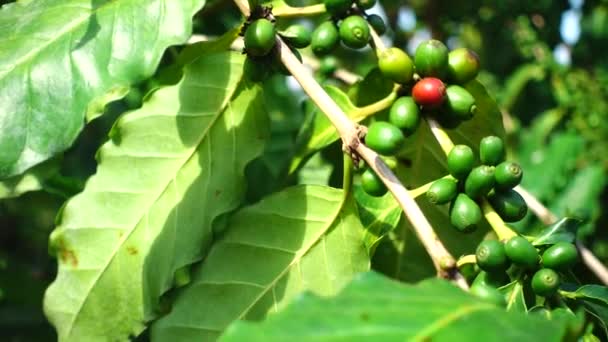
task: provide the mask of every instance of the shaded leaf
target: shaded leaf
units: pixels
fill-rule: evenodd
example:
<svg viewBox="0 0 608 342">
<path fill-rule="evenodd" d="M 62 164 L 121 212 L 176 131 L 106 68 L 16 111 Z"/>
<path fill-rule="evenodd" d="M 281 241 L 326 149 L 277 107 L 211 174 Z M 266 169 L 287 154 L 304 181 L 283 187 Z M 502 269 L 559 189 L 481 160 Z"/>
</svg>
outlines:
<svg viewBox="0 0 608 342">
<path fill-rule="evenodd" d="M 237 322 L 229 328 L 221 340 L 226 341 L 363 341 L 451 341 L 474 336 L 476 340 L 487 341 L 560 341 L 566 332 L 565 321 L 557 319 L 551 321 L 538 317 L 505 311 L 489 303 L 483 302 L 443 280 L 435 279 L 425 281 L 413 286 L 392 281 L 373 273 L 365 273 L 357 278 L 338 295 L 332 298 L 325 298 L 307 294 L 299 297 L 282 312 L 272 316 L 262 323 Z"/>
<path fill-rule="evenodd" d="M 48 288 L 43 308 L 62 341 L 123 340 L 142 331 L 145 320 L 153 318 L 158 299 L 172 284 L 175 271 L 202 258 L 212 239 L 212 222 L 216 217 L 233 209 L 239 204 L 244 194 L 243 170 L 248 162 L 262 152 L 267 126 L 259 89 L 240 82 L 243 70 L 243 56 L 237 53 L 223 53 L 203 56 L 185 69 L 183 79 L 178 85 L 160 89 L 151 96 L 141 109 L 126 114 L 118 120 L 111 132 L 111 140 L 98 151 L 99 166 L 96 174 L 87 182 L 85 190 L 67 203 L 60 216 L 57 229 L 51 235 L 51 245 L 58 255 L 59 270 L 56 281 Z"/>
<path fill-rule="evenodd" d="M 297 186 L 271 196 L 254 205 L 241 210 L 231 217 L 224 235 L 213 246 L 208 256 L 197 269 L 191 284 L 178 295 L 171 313 L 157 321 L 152 328 L 152 339 L 159 341 L 208 341 L 216 339 L 231 322 L 238 319 L 257 320 L 264 318 L 268 313 L 280 311 L 293 296 L 305 289 L 323 295 L 334 294 L 351 279 L 354 274 L 369 269 L 369 260 L 361 240 L 362 228 L 357 217 L 352 198 L 345 201 L 343 192 L 332 188 L 317 186 Z"/>
<path fill-rule="evenodd" d="M 555 223 L 542 229 L 532 242 L 535 246 L 546 245 L 551 245 L 560 242 L 568 242 L 573 243 L 576 237 L 577 230 L 581 223 L 581 220 L 570 218 L 563 218 Z"/>
<path fill-rule="evenodd" d="M 376 197 L 369 195 L 358 185 L 355 189 L 354 195 L 357 202 L 361 221 L 365 229 L 365 233 L 363 239 L 370 254 L 373 255 L 377 245 L 384 236 L 397 227 L 401 218 L 402 209 L 394 198 L 392 194 L 388 193 L 381 197 Z"/>
<path fill-rule="evenodd" d="M 204 0 L 173 1 L 169 0 L 72 0 L 66 1 L 39 0 L 35 1 L 21 1 L 3 6 L 0 12 L 0 41 L 0 118 L 3 129 L 0 141 L 0 178 L 18 174 L 68 148 L 81 131 L 85 117 L 90 120 L 101 114 L 106 104 L 126 95 L 131 85 L 153 74 L 164 51 L 168 46 L 184 42 L 190 36 L 193 14 L 204 5 Z"/>
</svg>

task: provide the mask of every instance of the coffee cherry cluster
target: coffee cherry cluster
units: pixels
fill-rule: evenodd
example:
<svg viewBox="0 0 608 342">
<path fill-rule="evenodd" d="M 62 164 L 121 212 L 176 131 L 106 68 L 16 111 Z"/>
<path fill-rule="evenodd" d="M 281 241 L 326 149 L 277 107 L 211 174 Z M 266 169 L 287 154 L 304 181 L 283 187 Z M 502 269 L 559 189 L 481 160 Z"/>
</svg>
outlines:
<svg viewBox="0 0 608 342">
<path fill-rule="evenodd" d="M 364 11 L 374 6 L 377 0 L 325 0 L 324 3 L 327 10 L 332 16 L 331 20 L 322 23 L 313 31 L 311 39 L 311 47 L 314 54 L 320 57 L 330 54 L 339 45 L 340 41 L 346 46 L 353 49 L 361 49 L 368 45 L 371 35 L 369 25 L 381 35 L 386 31 L 386 27 L 382 19 L 376 15 L 366 15 Z"/>
<path fill-rule="evenodd" d="M 487 136 L 480 141 L 479 156 L 482 165 L 476 165 L 476 159 L 473 151 L 468 145 L 455 145 L 447 155 L 447 167 L 451 177 L 440 179 L 432 183 L 427 192 L 427 197 L 430 202 L 438 205 L 450 203 L 450 219 L 453 226 L 460 231 L 467 232 L 473 231 L 482 218 L 482 213 L 478 203 L 486 197 L 494 209 L 505 222 L 515 222 L 520 220 L 527 214 L 527 206 L 523 198 L 513 188 L 519 184 L 523 175 L 521 167 L 516 163 L 505 161 L 505 147 L 501 138 L 494 136 Z"/>
<path fill-rule="evenodd" d="M 525 238 L 521 236 L 516 236 L 503 243 L 496 240 L 485 240 L 480 243 L 475 254 L 477 265 L 482 271 L 472 284 L 471 292 L 479 296 L 499 304 L 504 303 L 504 298 L 497 289 L 510 281 L 507 273 L 515 275 L 519 278 L 529 282 L 533 291 L 536 295 L 546 297 L 553 296 L 557 291 L 561 283 L 560 273 L 564 273 L 578 262 L 578 253 L 575 245 L 568 242 L 559 242 L 552 245 L 536 247 Z"/>
</svg>

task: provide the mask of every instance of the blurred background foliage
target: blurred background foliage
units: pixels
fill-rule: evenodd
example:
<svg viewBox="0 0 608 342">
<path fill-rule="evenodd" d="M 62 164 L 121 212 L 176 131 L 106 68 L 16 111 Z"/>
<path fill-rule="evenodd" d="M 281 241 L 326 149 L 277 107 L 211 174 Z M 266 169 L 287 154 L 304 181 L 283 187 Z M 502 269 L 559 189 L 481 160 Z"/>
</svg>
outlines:
<svg viewBox="0 0 608 342">
<path fill-rule="evenodd" d="M 479 53 L 484 71 L 479 78 L 496 100 L 502 110 L 510 144 L 510 158 L 519 161 L 525 170 L 523 185 L 559 216 L 577 216 L 586 222 L 578 237 L 604 261 L 608 263 L 608 190 L 608 48 L 608 1 L 590 0 L 555 1 L 497 0 L 444 1 L 436 0 L 381 0 L 372 11 L 384 17 L 390 29 L 385 38 L 392 44 L 410 51 L 422 40 L 432 37 L 445 41 L 451 48 L 466 46 Z M 53 228 L 55 215 L 67 198 L 80 191 L 88 177 L 95 172 L 95 152 L 104 141 L 113 122 L 124 111 L 139 107 L 144 95 L 160 83 L 155 78 L 135 87 L 125 99 L 108 106 L 105 115 L 89 124 L 73 147 L 62 156 L 43 165 L 36 172 L 44 173 L 43 181 L 20 182 L 16 189 L 17 179 L 0 183 L 0 339 L 4 341 L 51 341 L 56 339 L 41 310 L 43 291 L 54 277 L 56 265 L 47 252 L 48 235 Z M 249 165 L 247 171 L 249 179 L 248 201 L 252 202 L 287 185 L 301 182 L 341 185 L 342 162 L 340 146 L 335 144 L 309 159 L 297 172 L 288 173 L 291 159 L 302 136 L 297 134 L 315 109 L 289 78 L 274 75 L 264 86 L 269 114 L 272 120 L 272 137 L 263 156 Z M 195 17 L 195 33 L 210 36 L 218 36 L 240 24 L 240 14 L 229 0 L 211 0 Z M 336 53 L 340 67 L 363 75 L 374 67 L 374 54 L 341 49 Z M 531 214 L 515 227 L 524 234 L 542 226 Z M 179 53 L 180 46 L 168 49 L 159 70 L 171 64 Z M 583 282 L 597 282 L 583 267 L 576 273 Z M 344 83 L 318 74 L 325 83 L 348 88 Z M 287 1 L 292 6 L 310 5 L 319 1 Z M 312 27 L 317 18 L 303 20 Z M 279 25 L 287 25 L 288 21 L 279 21 Z M 0 0 L 0 6 L 11 1 Z"/>
</svg>

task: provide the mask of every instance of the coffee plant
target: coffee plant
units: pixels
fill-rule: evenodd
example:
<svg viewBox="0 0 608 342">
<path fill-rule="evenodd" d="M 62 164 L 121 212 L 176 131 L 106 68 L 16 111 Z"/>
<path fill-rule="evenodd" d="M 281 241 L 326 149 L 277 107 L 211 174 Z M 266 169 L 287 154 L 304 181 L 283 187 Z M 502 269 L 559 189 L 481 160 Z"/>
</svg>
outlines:
<svg viewBox="0 0 608 342">
<path fill-rule="evenodd" d="M 212 0 L 20 0 L 0 6 L 0 241 L 0 324 L 7 341 L 289 341 L 463 341 L 598 341 L 608 339 L 608 281 L 606 233 L 597 229 L 605 222 L 607 79 L 605 59 L 590 54 L 608 38 L 608 8 L 603 2 L 587 1 L 572 9 L 548 1 L 472 2 L 344 0 L 300 1 Z M 576 11 L 583 19 L 580 43 L 570 46 L 570 69 L 557 61 L 550 47 L 558 43 L 555 18 L 565 11 Z M 403 28 L 407 12 L 419 26 Z"/>
</svg>

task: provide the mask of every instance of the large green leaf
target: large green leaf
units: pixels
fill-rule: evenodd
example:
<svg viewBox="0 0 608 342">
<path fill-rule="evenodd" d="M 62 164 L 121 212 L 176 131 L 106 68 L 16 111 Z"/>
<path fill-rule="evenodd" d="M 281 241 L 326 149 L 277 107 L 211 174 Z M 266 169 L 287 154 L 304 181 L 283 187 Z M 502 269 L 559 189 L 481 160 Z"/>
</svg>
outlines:
<svg viewBox="0 0 608 342">
<path fill-rule="evenodd" d="M 20 1 L 0 8 L 0 71 L 0 124 L 2 131 L 0 138 L 0 178 L 18 174 L 64 150 L 71 145 L 81 130 L 85 116 L 90 119 L 100 114 L 108 102 L 126 95 L 130 85 L 153 74 L 164 51 L 168 46 L 184 42 L 190 36 L 192 15 L 204 5 L 204 0 L 39 0 L 35 1 Z"/>
<path fill-rule="evenodd" d="M 125 340 L 128 335 L 141 332 L 145 320 L 152 318 L 158 297 L 171 285 L 175 271 L 203 257 L 212 239 L 212 223 L 215 218 L 239 205 L 245 190 L 243 171 L 247 163 L 261 153 L 267 133 L 267 117 L 262 105 L 260 88 L 241 82 L 244 58 L 240 53 L 220 53 L 203 56 L 185 68 L 183 80 L 177 85 L 161 89 L 151 95 L 141 109 L 127 114 L 120 118 L 111 132 L 111 140 L 98 151 L 99 164 L 97 172 L 87 183 L 85 190 L 67 203 L 51 238 L 51 246 L 57 251 L 59 270 L 57 278 L 47 291 L 44 306 L 47 316 L 57 329 L 61 341 Z"/>
<path fill-rule="evenodd" d="M 565 319 L 549 320 L 534 316 L 509 312 L 478 299 L 443 280 L 435 279 L 425 281 L 415 286 L 407 285 L 389 280 L 374 273 L 367 273 L 358 277 L 335 298 L 324 298 L 308 294 L 299 297 L 282 312 L 272 316 L 262 323 L 237 322 L 227 330 L 221 341 L 456 341 L 472 339 L 482 341 L 561 341 L 566 332 Z"/>
<path fill-rule="evenodd" d="M 321 186 L 297 186 L 271 196 L 259 203 L 241 210 L 231 218 L 224 236 L 214 244 L 208 256 L 198 268 L 192 282 L 178 297 L 170 314 L 156 322 L 152 328 L 152 339 L 158 341 L 208 341 L 216 339 L 231 322 L 238 319 L 257 320 L 264 318 L 268 313 L 279 311 L 295 295 L 303 290 L 310 290 L 322 295 L 333 295 L 357 273 L 369 269 L 369 260 L 361 239 L 362 230 L 352 198 L 344 199 L 343 191 Z"/>
</svg>

